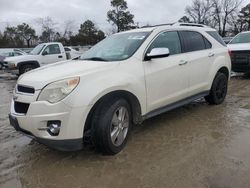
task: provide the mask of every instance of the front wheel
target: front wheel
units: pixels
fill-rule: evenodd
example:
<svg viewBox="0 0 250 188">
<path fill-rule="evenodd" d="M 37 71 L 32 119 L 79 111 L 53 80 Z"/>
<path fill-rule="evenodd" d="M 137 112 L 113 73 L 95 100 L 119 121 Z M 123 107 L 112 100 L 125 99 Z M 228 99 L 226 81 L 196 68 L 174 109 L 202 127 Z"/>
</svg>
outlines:
<svg viewBox="0 0 250 188">
<path fill-rule="evenodd" d="M 19 69 L 19 73 L 20 75 L 32 70 L 36 68 L 34 65 L 28 64 L 26 65 L 22 65 Z"/>
<path fill-rule="evenodd" d="M 98 150 L 100 150 L 103 154 L 112 155 L 119 153 L 124 147 L 127 141 L 131 126 L 131 112 L 130 107 L 126 100 L 122 99 L 110 99 L 102 102 L 96 110 L 92 120 L 92 135 L 93 141 Z"/>
<path fill-rule="evenodd" d="M 205 97 L 205 99 L 209 104 L 213 104 L 217 105 L 222 103 L 224 101 L 227 94 L 228 84 L 228 79 L 226 75 L 222 73 L 218 72 L 216 75 L 211 88 L 209 95 Z"/>
</svg>

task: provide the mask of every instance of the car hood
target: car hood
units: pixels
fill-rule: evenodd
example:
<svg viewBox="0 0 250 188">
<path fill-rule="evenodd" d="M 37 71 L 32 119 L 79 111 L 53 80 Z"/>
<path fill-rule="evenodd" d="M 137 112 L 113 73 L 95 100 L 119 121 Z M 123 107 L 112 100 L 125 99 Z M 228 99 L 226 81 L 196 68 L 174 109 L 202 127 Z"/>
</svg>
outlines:
<svg viewBox="0 0 250 188">
<path fill-rule="evenodd" d="M 13 57 L 8 57 L 4 60 L 7 62 L 17 63 L 23 61 L 37 60 L 36 59 L 37 55 L 22 55 Z"/>
<path fill-rule="evenodd" d="M 53 82 L 67 78 L 72 77 L 81 76 L 79 77 L 86 75 L 112 68 L 118 65 L 120 63 L 114 62 L 107 62 L 91 61 L 69 60 L 70 61 L 65 61 L 57 63 L 56 63 L 36 69 L 26 73 L 19 77 L 19 78 L 17 83 L 23 85 L 31 86 L 35 88 L 37 90 L 41 89 L 46 85 L 52 82 Z"/>
<path fill-rule="evenodd" d="M 228 47 L 231 51 L 241 51 L 250 50 L 250 43 L 242 43 L 238 44 L 229 44 L 227 45 Z"/>
</svg>

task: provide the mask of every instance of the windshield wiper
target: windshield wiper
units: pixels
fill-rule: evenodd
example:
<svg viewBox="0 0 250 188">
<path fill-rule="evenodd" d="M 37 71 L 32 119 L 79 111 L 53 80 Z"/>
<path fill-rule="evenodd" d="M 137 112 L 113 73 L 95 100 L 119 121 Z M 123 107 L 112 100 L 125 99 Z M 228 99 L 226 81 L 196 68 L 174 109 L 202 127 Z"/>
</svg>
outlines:
<svg viewBox="0 0 250 188">
<path fill-rule="evenodd" d="M 92 58 L 81 59 L 84 60 L 97 61 L 109 61 L 105 59 L 100 57 L 90 57 Z"/>
</svg>

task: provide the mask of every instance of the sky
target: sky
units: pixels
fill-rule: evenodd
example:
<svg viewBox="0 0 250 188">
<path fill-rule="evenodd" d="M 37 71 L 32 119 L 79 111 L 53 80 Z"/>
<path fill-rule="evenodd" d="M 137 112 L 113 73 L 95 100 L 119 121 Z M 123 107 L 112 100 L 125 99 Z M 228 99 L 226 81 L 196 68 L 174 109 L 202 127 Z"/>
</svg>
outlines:
<svg viewBox="0 0 250 188">
<path fill-rule="evenodd" d="M 39 30 L 39 26 L 36 22 L 37 18 L 42 18 L 49 16 L 58 23 L 57 27 L 60 29 L 67 20 L 72 20 L 75 26 L 74 30 L 78 30 L 80 24 L 84 22 L 85 20 L 90 19 L 94 21 L 100 29 L 107 31 L 112 27 L 107 21 L 106 13 L 111 8 L 109 0 L 67 0 L 69 1 L 61 0 L 0 0 L 0 31 L 8 25 L 13 26 L 24 22 L 28 23 L 38 30 Z M 135 15 L 135 22 L 137 22 L 141 25 L 152 24 L 157 24 L 175 22 L 184 15 L 184 10 L 187 5 L 191 4 L 192 0 L 127 0 L 129 11 Z"/>
<path fill-rule="evenodd" d="M 31 25 L 37 30 L 39 30 L 39 26 L 36 22 L 37 18 L 42 18 L 49 16 L 59 24 L 57 26 L 59 30 L 63 28 L 63 23 L 68 20 L 72 20 L 75 26 L 73 30 L 77 31 L 79 29 L 79 25 L 88 19 L 93 20 L 99 28 L 107 32 L 112 27 L 107 21 L 107 11 L 111 8 L 109 0 L 67 0 L 69 1 L 61 0 L 0 0 L 0 31 L 8 25 L 13 26 L 25 22 Z M 135 15 L 135 22 L 138 22 L 140 26 L 148 24 L 158 24 L 175 22 L 184 15 L 184 11 L 186 6 L 191 4 L 192 0 L 127 0 L 129 11 Z"/>
</svg>

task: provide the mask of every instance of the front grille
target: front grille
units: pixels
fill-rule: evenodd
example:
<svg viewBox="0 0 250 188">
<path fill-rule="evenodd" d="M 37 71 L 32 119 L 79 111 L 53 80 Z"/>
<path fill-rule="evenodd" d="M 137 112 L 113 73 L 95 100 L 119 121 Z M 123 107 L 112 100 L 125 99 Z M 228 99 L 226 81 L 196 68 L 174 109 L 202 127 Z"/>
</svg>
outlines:
<svg viewBox="0 0 250 188">
<path fill-rule="evenodd" d="M 16 102 L 14 102 L 14 108 L 16 113 L 26 114 L 28 110 L 30 104 L 26 103 Z"/>
<path fill-rule="evenodd" d="M 17 91 L 20 92 L 24 93 L 33 94 L 35 93 L 35 89 L 32 87 L 25 86 L 19 85 L 17 87 Z"/>
<path fill-rule="evenodd" d="M 250 50 L 246 51 L 232 51 L 232 57 L 231 55 L 232 64 L 235 64 L 246 65 L 250 64 Z"/>
</svg>

